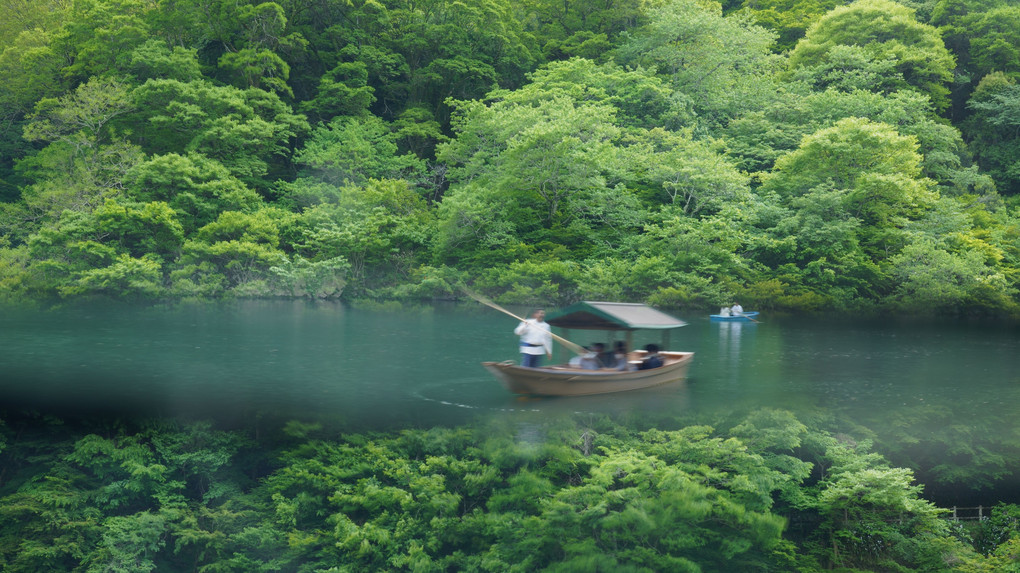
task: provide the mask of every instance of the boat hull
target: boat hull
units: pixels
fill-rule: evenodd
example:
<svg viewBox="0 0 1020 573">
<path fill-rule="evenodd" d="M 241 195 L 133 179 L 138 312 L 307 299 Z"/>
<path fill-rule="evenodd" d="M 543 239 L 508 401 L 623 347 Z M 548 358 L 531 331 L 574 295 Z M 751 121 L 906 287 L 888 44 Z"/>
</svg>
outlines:
<svg viewBox="0 0 1020 573">
<path fill-rule="evenodd" d="M 716 314 L 710 315 L 710 320 L 714 322 L 753 322 L 753 319 L 760 313 L 756 311 L 749 312 L 746 312 L 738 316 L 725 316 Z"/>
<path fill-rule="evenodd" d="M 482 362 L 483 366 L 493 374 L 511 392 L 518 394 L 546 396 L 578 396 L 619 392 L 643 389 L 679 381 L 685 378 L 694 353 L 690 352 L 661 352 L 666 362 L 662 367 L 646 370 L 623 371 L 607 370 L 584 370 L 563 365 L 538 368 L 526 368 L 511 362 Z"/>
</svg>

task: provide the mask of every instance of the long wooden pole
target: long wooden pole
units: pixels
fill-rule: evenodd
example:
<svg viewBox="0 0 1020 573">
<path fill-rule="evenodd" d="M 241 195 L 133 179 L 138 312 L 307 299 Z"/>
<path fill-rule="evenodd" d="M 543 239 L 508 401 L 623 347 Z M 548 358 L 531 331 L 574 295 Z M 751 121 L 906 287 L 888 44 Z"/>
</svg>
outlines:
<svg viewBox="0 0 1020 573">
<path fill-rule="evenodd" d="M 485 297 L 461 285 L 462 291 L 471 298 L 482 304 L 508 315 L 524 323 L 525 319 L 514 314 Z M 577 354 L 581 355 L 588 354 L 589 350 L 550 331 L 552 337 Z"/>
</svg>

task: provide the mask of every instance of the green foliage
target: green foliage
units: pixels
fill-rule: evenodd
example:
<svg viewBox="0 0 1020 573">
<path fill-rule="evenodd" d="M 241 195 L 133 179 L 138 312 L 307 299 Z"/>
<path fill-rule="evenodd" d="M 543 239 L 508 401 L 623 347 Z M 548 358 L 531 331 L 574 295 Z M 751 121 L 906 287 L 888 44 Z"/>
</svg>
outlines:
<svg viewBox="0 0 1020 573">
<path fill-rule="evenodd" d="M 64 209 L 91 210 L 120 187 L 125 171 L 140 159 L 135 147 L 116 136 L 117 118 L 133 111 L 128 85 L 116 80 L 104 78 L 92 78 L 71 93 L 58 98 L 44 98 L 36 103 L 34 113 L 24 128 L 24 139 L 50 144 L 36 157 L 25 161 L 21 167 L 40 180 L 34 188 L 35 196 L 29 196 L 27 203 L 50 216 Z"/>
<path fill-rule="evenodd" d="M 368 68 L 367 63 L 360 61 L 340 62 L 332 69 L 321 77 L 315 98 L 306 103 L 306 108 L 317 113 L 321 117 L 335 114 L 341 116 L 361 116 L 366 114 L 370 105 L 375 101 L 374 88 L 368 85 Z"/>
<path fill-rule="evenodd" d="M 187 240 L 182 247 L 182 252 L 177 268 L 170 273 L 174 290 L 185 296 L 218 296 L 229 293 L 252 296 L 274 294 L 266 281 L 271 269 L 286 263 L 287 257 L 279 248 L 279 227 L 274 216 L 278 212 L 266 210 L 251 214 L 229 211 L 224 212 L 214 221 L 198 230 L 194 239 Z"/>
<path fill-rule="evenodd" d="M 351 185 L 363 185 L 371 179 L 405 179 L 414 181 L 422 176 L 424 167 L 420 159 L 409 153 L 398 155 L 396 136 L 381 119 L 371 116 L 337 118 L 328 125 L 317 128 L 305 145 L 295 156 L 295 161 L 307 167 L 308 176 L 336 186 Z"/>
<path fill-rule="evenodd" d="M 575 56 L 594 59 L 596 55 L 604 57 L 604 51 L 600 50 L 595 54 L 588 54 L 605 44 L 614 45 L 621 41 L 621 36 L 629 29 L 648 20 L 647 10 L 655 3 L 642 1 L 623 3 L 600 4 L 596 3 L 564 3 L 551 0 L 525 0 L 519 4 L 524 15 L 521 20 L 528 26 L 528 31 L 534 34 L 547 60 L 553 61 Z"/>
<path fill-rule="evenodd" d="M 635 184 L 648 189 L 647 193 L 651 201 L 675 206 L 688 216 L 707 217 L 718 213 L 728 207 L 745 205 L 752 201 L 748 179 L 724 156 L 704 142 L 694 139 L 686 132 L 674 133 L 657 127 L 646 132 L 631 134 L 623 151 L 631 177 L 635 179 Z"/>
<path fill-rule="evenodd" d="M 176 259 L 184 240 L 183 231 L 173 211 L 164 203 L 150 203 L 139 205 L 122 205 L 109 198 L 104 205 L 90 214 L 66 210 L 56 222 L 28 239 L 28 250 L 35 260 L 12 267 L 21 271 L 9 275 L 10 287 L 15 293 L 20 287 L 37 288 L 48 294 L 69 297 L 81 295 L 99 295 L 122 299 L 155 298 L 163 293 L 164 263 Z M 24 249 L 10 253 L 15 256 Z"/>
<path fill-rule="evenodd" d="M 657 256 L 640 256 L 634 260 L 610 259 L 588 261 L 578 282 L 577 289 L 582 300 L 619 300 L 623 301 L 644 300 L 652 293 L 659 289 L 668 287 L 679 282 L 670 271 L 670 266 L 666 260 Z"/>
<path fill-rule="evenodd" d="M 615 243 L 635 224 L 635 199 L 625 185 L 609 186 L 617 164 L 614 142 L 621 132 L 615 124 L 615 109 L 604 103 L 579 103 L 565 97 L 558 97 L 528 105 L 507 99 L 489 106 L 478 103 L 464 103 L 460 122 L 462 133 L 455 142 L 439 146 L 439 158 L 451 163 L 450 178 L 461 183 L 448 191 L 440 209 L 439 247 L 441 255 L 464 257 L 453 248 L 471 250 L 479 257 L 500 257 L 505 261 L 521 256 L 526 244 L 580 246 L 593 241 Z M 500 253 L 485 253 L 495 245 L 502 245 Z"/>
<path fill-rule="evenodd" d="M 710 129 L 724 124 L 730 119 L 770 101 L 774 95 L 774 78 L 784 61 L 771 52 L 776 34 L 755 24 L 746 12 L 723 16 L 718 4 L 693 0 L 672 0 L 649 10 L 648 23 L 634 32 L 630 40 L 617 51 L 617 60 L 626 64 L 637 64 L 654 69 L 690 107 L 686 122 L 704 121 Z"/>
<path fill-rule="evenodd" d="M 308 91 L 314 109 L 324 121 L 338 114 L 357 115 L 366 105 L 379 116 L 392 120 L 409 108 L 423 108 L 445 123 L 449 112 L 442 102 L 449 97 L 464 99 L 480 97 L 497 85 L 516 86 L 535 65 L 538 49 L 515 15 L 514 5 L 503 0 L 470 0 L 466 2 L 417 4 L 409 3 L 361 3 L 325 2 L 288 10 L 288 28 L 298 31 L 308 44 L 309 50 L 289 52 L 304 66 L 292 66 L 292 83 Z"/>
<path fill-rule="evenodd" d="M 373 180 L 366 181 L 365 187 L 348 186 L 338 190 L 333 203 L 323 203 L 305 211 L 301 217 L 302 239 L 294 241 L 295 248 L 301 255 L 314 261 L 342 256 L 349 264 L 349 280 L 359 290 L 376 286 L 380 282 L 386 282 L 395 272 L 405 275 L 420 262 L 419 253 L 430 238 L 434 220 L 424 201 L 402 180 Z"/>
<path fill-rule="evenodd" d="M 36 99 L 36 95 L 30 95 L 20 102 L 16 101 L 19 95 L 11 92 L 19 87 L 19 73 L 11 68 L 20 66 L 22 62 L 12 62 L 8 54 L 13 51 L 17 51 L 19 56 L 23 54 L 30 57 L 35 50 L 27 48 L 22 50 L 7 50 L 0 53 L 0 72 L 10 79 L 10 83 L 0 87 L 0 120 L 11 129 L 10 133 L 17 133 L 21 131 L 25 121 L 24 117 Z M 0 141 L 0 203 L 7 203 L 15 201 L 20 197 L 23 181 L 13 169 L 15 161 L 29 152 L 30 146 L 18 137 L 2 137 Z M 26 62 L 26 67 L 38 66 L 41 70 L 45 70 L 45 65 L 37 62 Z M 45 71 L 40 71 L 38 76 L 24 75 L 36 80 L 45 78 Z M 34 91 L 34 85 L 26 88 Z M 40 86 L 40 91 L 47 89 Z"/>
<path fill-rule="evenodd" d="M 26 30 L 37 29 L 44 31 L 53 29 L 59 26 L 67 14 L 67 3 L 60 0 L 45 0 L 36 2 L 29 0 L 8 0 L 5 4 L 7 18 L 0 25 L 0 44 L 8 45 L 21 33 Z"/>
<path fill-rule="evenodd" d="M 670 270 L 679 274 L 674 287 L 695 287 L 711 292 L 712 287 L 696 277 L 716 277 L 717 281 L 748 273 L 747 262 L 734 254 L 745 249 L 752 232 L 749 219 L 754 217 L 756 206 L 751 204 L 740 210 L 729 207 L 717 214 L 700 220 L 688 217 L 675 208 L 665 208 L 655 215 L 645 229 L 645 233 L 631 241 L 629 246 L 635 255 L 653 256 L 663 259 Z M 709 306 L 713 306 L 718 302 L 713 296 Z M 713 287 L 721 291 L 726 289 L 721 286 Z"/>
<path fill-rule="evenodd" d="M 292 96 L 292 91 L 286 83 L 291 68 L 281 57 L 271 50 L 263 49 L 244 48 L 239 51 L 225 54 L 221 57 L 219 64 L 221 68 L 230 72 L 240 78 L 239 82 L 253 88 L 266 89 Z M 276 10 L 283 11 L 277 5 Z M 266 2 L 263 6 L 272 4 Z"/>
<path fill-rule="evenodd" d="M 35 461 L 45 467 L 29 467 L 31 478 L 4 483 L 0 540 L 0 561 L 8 571 L 73 570 L 135 571 L 180 567 L 182 563 L 196 563 L 208 557 L 228 557 L 207 544 L 206 550 L 194 551 L 199 520 L 224 529 L 205 531 L 208 540 L 217 539 L 222 550 L 229 510 L 213 508 L 230 497 L 232 505 L 241 508 L 249 507 L 239 489 L 248 484 L 242 472 L 230 468 L 247 442 L 238 434 L 215 430 L 207 423 L 195 423 L 187 426 L 151 422 L 135 428 L 115 430 L 112 437 L 72 432 L 31 437 L 20 444 L 27 451 L 4 452 L 6 462 L 16 460 L 18 455 L 34 451 Z"/>
<path fill-rule="evenodd" d="M 15 302 L 27 297 L 26 286 L 26 274 L 30 259 L 27 247 L 10 248 L 8 242 L 0 240 L 0 303 L 8 303 Z"/>
<path fill-rule="evenodd" d="M 504 97 L 520 104 L 536 104 L 555 95 L 568 97 L 579 103 L 586 101 L 599 101 L 612 105 L 617 111 L 616 118 L 622 126 L 651 128 L 659 126 L 674 128 L 681 127 L 684 111 L 665 81 L 649 70 L 642 68 L 626 69 L 613 63 L 598 64 L 590 58 L 575 57 L 568 60 L 550 63 L 532 73 L 527 84 L 512 92 L 499 92 L 499 97 Z"/>
<path fill-rule="evenodd" d="M 901 136 L 890 126 L 859 119 L 850 118 L 838 122 L 831 128 L 822 130 L 802 141 L 798 151 L 783 157 L 776 165 L 776 175 L 765 181 L 764 188 L 786 197 L 798 196 L 828 180 L 839 190 L 852 190 L 868 183 L 863 180 L 871 173 L 880 176 L 900 175 L 915 180 L 920 174 L 920 156 L 916 153 L 917 145 L 915 139 Z M 866 207 L 859 198 L 855 203 L 858 210 L 876 208 Z M 904 201 L 918 200 L 909 196 Z"/>
<path fill-rule="evenodd" d="M 421 158 L 433 157 L 436 144 L 447 141 L 448 137 L 443 133 L 443 128 L 432 113 L 426 109 L 419 107 L 404 110 L 398 118 L 394 121 L 392 126 L 396 141 L 401 151 L 408 151 Z M 442 189 L 436 189 L 437 193 Z"/>
<path fill-rule="evenodd" d="M 1020 537 L 1020 508 L 1014 504 L 1001 503 L 990 509 L 990 516 L 985 520 L 979 523 L 974 534 L 974 545 L 976 550 L 985 555 L 993 554 L 1008 547 L 1002 547 L 1007 544 L 1013 545 Z"/>
<path fill-rule="evenodd" d="M 131 516 L 109 517 L 104 524 L 104 530 L 102 548 L 92 560 L 90 570 L 123 573 L 142 571 L 151 571 L 156 568 L 153 558 L 158 551 L 165 543 L 166 521 L 162 516 L 145 511 Z"/>
<path fill-rule="evenodd" d="M 878 455 L 866 453 L 869 444 L 838 443 L 834 439 L 825 451 L 825 476 L 818 485 L 817 506 L 822 519 L 820 534 L 825 535 L 829 562 L 837 566 L 888 569 L 908 566 L 930 560 L 938 563 L 954 554 L 968 554 L 965 546 L 948 539 L 948 523 L 938 518 L 943 511 L 919 497 L 920 486 L 912 485 L 913 473 L 903 468 L 889 468 Z M 935 555 L 925 554 L 925 547 L 940 546 Z"/>
<path fill-rule="evenodd" d="M 0 71 L 5 79 L 0 88 L 1 117 L 7 122 L 19 120 L 32 111 L 36 103 L 45 98 L 57 97 L 63 87 L 58 73 L 59 61 L 57 52 L 53 49 L 50 35 L 39 28 L 27 28 L 5 42 L 0 43 Z M 16 146 L 18 142 L 6 136 L 3 140 L 4 155 L 10 157 L 9 147 Z"/>
<path fill-rule="evenodd" d="M 137 207 L 122 205 L 108 199 L 104 206 L 97 210 L 95 214 L 98 230 L 105 235 L 104 239 L 108 244 L 116 242 L 120 247 L 136 257 L 151 255 L 169 260 L 175 258 L 184 240 L 183 226 L 178 222 L 176 213 L 165 202 L 150 202 Z"/>
<path fill-rule="evenodd" d="M 894 126 L 901 135 L 914 135 L 917 139 L 924 175 L 936 181 L 943 193 L 992 193 L 990 181 L 984 174 L 975 179 L 960 131 L 933 116 L 929 98 L 910 89 L 883 95 L 857 89 L 847 92 L 831 87 L 822 92 L 808 91 L 791 84 L 781 101 L 760 112 L 747 115 L 731 123 L 727 129 L 728 152 L 738 159 L 738 165 L 749 170 L 763 171 L 772 167 L 779 155 L 797 148 L 802 138 L 820 129 L 830 127 L 840 120 L 853 117 L 864 118 Z M 846 78 L 851 75 L 841 70 L 836 77 Z"/>
<path fill-rule="evenodd" d="M 813 24 L 790 54 L 790 69 L 827 67 L 838 62 L 852 73 L 872 74 L 894 72 L 871 89 L 894 89 L 910 86 L 928 95 L 936 109 L 943 110 L 949 105 L 949 90 L 946 86 L 952 79 L 956 60 L 947 49 L 935 28 L 918 22 L 912 9 L 888 0 L 858 0 L 849 5 L 837 7 Z M 891 68 L 881 63 L 888 60 L 895 64 Z"/>
<path fill-rule="evenodd" d="M 843 3 L 837 0 L 822 0 L 806 2 L 797 0 L 761 0 L 753 1 L 745 0 L 739 4 L 750 10 L 759 25 L 777 32 L 776 49 L 780 51 L 786 51 L 794 47 L 812 24 L 828 12 Z"/>
<path fill-rule="evenodd" d="M 516 193 L 524 200 L 541 206 L 532 215 L 534 222 L 547 226 L 566 223 L 570 216 L 570 198 L 585 196 L 586 189 L 604 187 L 606 183 L 601 166 L 610 150 L 611 140 L 620 134 L 615 122 L 614 108 L 603 104 L 579 104 L 565 98 L 556 98 L 530 106 L 499 102 L 491 107 L 474 104 L 464 106 L 464 135 L 456 145 L 443 146 L 439 157 L 461 166 L 450 174 L 458 180 L 474 179 L 481 169 L 494 175 L 491 184 L 502 190 Z M 473 142 L 484 143 L 484 147 L 476 146 Z"/>
<path fill-rule="evenodd" d="M 141 111 L 138 121 L 146 144 L 146 151 L 161 155 L 196 153 L 217 161 L 229 169 L 232 175 L 248 182 L 256 182 L 268 172 L 272 161 L 287 151 L 292 138 L 302 135 L 308 130 L 306 118 L 297 114 L 275 94 L 252 86 L 244 90 L 226 86 L 217 86 L 206 80 L 150 79 L 133 91 L 134 102 Z"/>
<path fill-rule="evenodd" d="M 197 52 L 193 49 L 187 49 L 176 45 L 172 49 L 159 40 L 152 39 L 135 49 L 131 59 L 131 69 L 139 82 L 150 79 L 171 79 L 183 82 L 196 81 L 202 79 L 202 70 L 197 58 Z"/>
<path fill-rule="evenodd" d="M 778 544 L 783 526 L 783 519 L 742 507 L 722 490 L 702 485 L 681 469 L 637 453 L 608 453 L 580 485 L 561 492 L 549 503 L 544 515 L 551 532 L 556 531 L 562 554 L 555 569 L 572 570 L 597 562 L 602 565 L 627 569 L 698 571 L 700 562 L 713 571 L 732 567 L 745 568 L 765 565 L 768 549 Z"/>
<path fill-rule="evenodd" d="M 392 288 L 389 292 L 382 288 L 380 295 L 384 297 L 388 296 L 398 299 L 429 299 L 433 300 L 458 298 L 462 294 L 458 285 L 465 283 L 466 273 L 446 266 L 434 267 L 426 264 L 409 270 L 409 277 L 407 282 Z"/>
<path fill-rule="evenodd" d="M 1017 308 L 1020 260 L 1013 245 L 1015 226 L 998 194 L 1015 195 L 1016 7 L 1002 0 L 715 1 L 687 0 L 594 3 L 541 0 L 436 2 L 75 0 L 66 2 L 7 0 L 0 23 L 0 249 L 0 298 L 272 296 L 349 297 L 380 300 L 452 297 L 458 281 L 476 282 L 501 301 L 568 302 L 592 294 L 687 307 L 711 307 L 736 296 L 761 308 L 900 308 L 924 291 L 939 297 L 940 312 L 1008 313 Z M 276 240 L 217 239 L 200 233 L 227 212 L 252 216 L 267 208 L 278 218 Z M 937 261 L 938 272 L 913 268 L 925 260 Z"/>
<path fill-rule="evenodd" d="M 146 256 L 140 259 L 133 258 L 126 254 L 120 254 L 109 266 L 85 270 L 78 275 L 76 283 L 60 289 L 60 293 L 65 296 L 71 295 L 92 294 L 109 295 L 120 298 L 154 298 L 161 293 L 162 276 L 160 263 Z"/>
<path fill-rule="evenodd" d="M 1015 79 L 1020 75 L 1020 33 L 1017 28 L 1020 24 L 1020 9 L 1014 5 L 1005 4 L 974 14 L 963 20 L 963 24 L 959 29 L 969 37 L 969 70 L 976 79 L 983 79 L 988 73 L 1001 72 Z"/>
<path fill-rule="evenodd" d="M 533 304 L 549 301 L 566 303 L 578 299 L 577 287 L 582 271 L 579 265 L 570 262 L 557 260 L 541 260 L 530 259 L 522 261 L 516 261 L 504 266 L 494 267 L 480 277 L 476 285 L 484 290 L 488 289 L 504 291 L 496 297 L 504 304 Z"/>
<path fill-rule="evenodd" d="M 994 73 L 984 77 L 967 105 L 974 112 L 965 125 L 965 131 L 969 137 L 978 162 L 994 180 L 1003 193 L 1012 195 L 1020 192 L 1020 149 L 1017 138 L 1017 110 L 1020 105 L 1020 88 L 1015 81 L 1000 73 Z"/>
<path fill-rule="evenodd" d="M 694 274 L 686 273 L 678 276 L 673 285 L 659 288 L 647 297 L 646 301 L 650 306 L 680 309 L 705 309 L 717 303 L 721 304 L 734 298 L 723 286 L 712 283 L 711 280 Z M 749 300 L 746 296 L 743 300 Z M 757 301 L 762 299 L 753 299 Z"/>
<path fill-rule="evenodd" d="M 337 297 L 341 295 L 346 284 L 345 276 L 351 265 L 343 257 L 314 261 L 310 261 L 298 255 L 294 255 L 291 260 L 286 260 L 279 266 L 270 267 L 269 271 L 275 275 L 275 281 L 278 285 L 278 291 L 289 296 L 306 296 L 313 299 Z"/>
<path fill-rule="evenodd" d="M 153 8 L 150 3 L 139 0 L 76 0 L 71 2 L 62 26 L 55 34 L 54 43 L 60 53 L 65 54 L 65 64 L 61 71 L 65 76 L 81 80 L 127 69 L 133 50 L 148 40 L 150 36 L 150 30 L 146 20 L 147 13 Z"/>
<path fill-rule="evenodd" d="M 874 296 L 865 290 L 877 282 L 874 265 L 896 264 L 888 255 L 898 251 L 906 241 L 901 228 L 933 203 L 935 196 L 930 190 L 930 182 L 920 177 L 920 161 L 913 138 L 899 136 L 888 126 L 858 119 L 847 119 L 804 139 L 798 150 L 779 159 L 775 171 L 765 180 L 762 189 L 782 196 L 794 209 L 792 215 L 772 229 L 777 241 L 767 247 L 781 257 L 772 264 L 793 263 L 815 278 L 810 281 L 823 292 L 850 289 L 844 297 L 851 299 L 861 295 Z M 780 243 L 785 236 L 791 239 L 789 244 Z"/>
<path fill-rule="evenodd" d="M 0 451 L 7 471 L 0 492 L 0 561 L 8 571 L 63 570 L 151 571 L 166 570 L 262 570 L 427 569 L 431 570 L 576 571 L 596 566 L 639 571 L 819 570 L 822 566 L 862 570 L 931 571 L 953 564 L 960 571 L 1009 570 L 1016 539 L 1015 507 L 1002 505 L 972 531 L 981 555 L 954 537 L 940 510 L 922 498 L 909 470 L 891 467 L 865 444 L 808 427 L 784 410 L 752 411 L 726 433 L 701 425 L 637 431 L 596 419 L 521 426 L 496 423 L 477 428 L 438 428 L 334 437 L 321 424 L 292 421 L 264 436 L 261 450 L 252 450 L 243 430 L 223 431 L 204 423 L 120 423 L 96 433 L 74 427 L 23 434 Z M 816 520 L 820 527 L 791 537 L 787 519 Z"/>
<path fill-rule="evenodd" d="M 943 311 L 968 307 L 981 298 L 979 291 L 986 289 L 1003 292 L 1008 288 L 1002 275 L 995 273 L 993 268 L 987 267 L 981 252 L 973 250 L 951 253 L 938 247 L 931 240 L 908 245 L 896 256 L 890 260 L 899 285 L 893 299 L 906 310 Z"/>
<path fill-rule="evenodd" d="M 229 169 L 213 159 L 197 154 L 181 155 L 171 154 L 155 156 L 137 165 L 127 175 L 127 193 L 134 199 L 147 202 L 156 201 L 164 202 L 173 208 L 185 231 L 189 234 L 210 223 L 225 211 L 254 211 L 261 203 L 259 196 L 230 173 Z"/>
</svg>

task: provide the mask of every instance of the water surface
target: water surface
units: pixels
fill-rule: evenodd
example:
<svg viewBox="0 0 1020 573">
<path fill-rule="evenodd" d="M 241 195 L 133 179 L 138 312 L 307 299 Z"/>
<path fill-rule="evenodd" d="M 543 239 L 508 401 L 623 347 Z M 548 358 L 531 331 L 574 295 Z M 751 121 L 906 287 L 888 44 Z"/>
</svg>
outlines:
<svg viewBox="0 0 1020 573">
<path fill-rule="evenodd" d="M 759 323 L 711 323 L 706 314 L 676 315 L 690 324 L 671 335 L 671 349 L 697 352 L 687 382 L 651 390 L 593 397 L 536 399 L 511 396 L 480 365 L 481 360 L 516 360 L 515 320 L 479 305 L 440 305 L 401 311 L 356 310 L 334 303 L 258 302 L 145 308 L 93 307 L 45 311 L 6 311 L 0 318 L 0 398 L 5 406 L 29 406 L 43 411 L 131 413 L 240 419 L 267 412 L 283 416 L 328 416 L 356 429 L 389 429 L 467 423 L 497 416 L 543 418 L 581 413 L 606 414 L 645 419 L 673 417 L 717 419 L 762 407 L 789 409 L 802 419 L 835 418 L 886 445 L 914 467 L 943 463 L 976 464 L 982 449 L 991 464 L 1012 472 L 1020 469 L 1020 427 L 1016 420 L 1020 405 L 1019 328 L 1014 324 L 891 317 L 881 320 L 790 318 L 762 314 Z M 579 344 L 610 340 L 574 330 L 571 334 Z M 636 345 L 660 341 L 655 333 L 637 335 Z"/>
</svg>

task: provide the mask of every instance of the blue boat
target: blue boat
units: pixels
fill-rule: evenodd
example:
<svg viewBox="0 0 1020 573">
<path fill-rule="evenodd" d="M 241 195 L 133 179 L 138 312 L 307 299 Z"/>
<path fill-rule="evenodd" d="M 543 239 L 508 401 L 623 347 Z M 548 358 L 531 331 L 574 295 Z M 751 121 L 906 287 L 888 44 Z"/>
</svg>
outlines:
<svg viewBox="0 0 1020 573">
<path fill-rule="evenodd" d="M 754 318 L 760 313 L 757 311 L 748 311 L 738 315 L 734 316 L 715 314 L 710 315 L 710 320 L 717 322 L 757 322 Z"/>
</svg>

